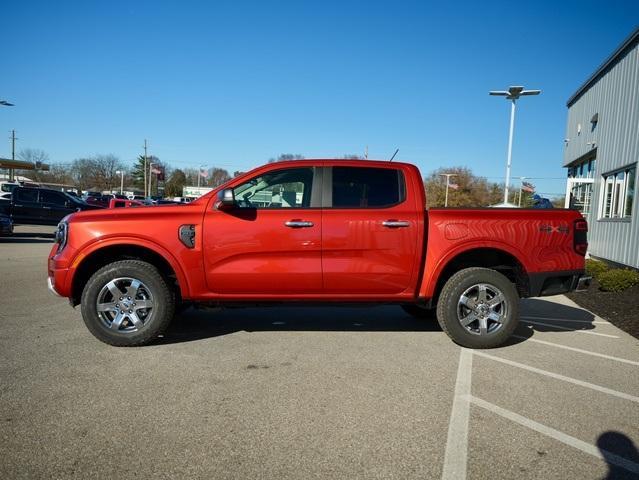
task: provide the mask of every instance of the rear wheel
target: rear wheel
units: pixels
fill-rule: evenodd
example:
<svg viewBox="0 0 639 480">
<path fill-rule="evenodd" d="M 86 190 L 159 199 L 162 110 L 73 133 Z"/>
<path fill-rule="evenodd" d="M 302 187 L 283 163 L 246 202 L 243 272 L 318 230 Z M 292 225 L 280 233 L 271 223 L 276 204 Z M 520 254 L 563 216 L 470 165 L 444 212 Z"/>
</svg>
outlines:
<svg viewBox="0 0 639 480">
<path fill-rule="evenodd" d="M 158 270 L 149 263 L 136 260 L 123 260 L 106 265 L 95 273 L 88 281 L 82 295 L 81 308 L 84 321 L 91 333 L 100 340 L 113 346 L 141 346 L 149 343 L 165 331 L 173 317 L 175 306 L 175 296 Z"/>
<path fill-rule="evenodd" d="M 459 345 L 470 348 L 492 348 L 501 345 L 510 337 L 518 323 L 519 296 L 515 287 L 505 276 L 495 270 L 484 268 L 467 268 L 456 273 L 447 281 L 441 292 L 437 307 L 437 318 L 442 329 Z"/>
<path fill-rule="evenodd" d="M 423 306 L 416 304 L 408 304 L 406 305 L 401 305 L 401 308 L 407 313 L 416 318 L 425 319 L 434 319 L 436 315 L 436 309 L 431 308 L 427 308 Z"/>
</svg>

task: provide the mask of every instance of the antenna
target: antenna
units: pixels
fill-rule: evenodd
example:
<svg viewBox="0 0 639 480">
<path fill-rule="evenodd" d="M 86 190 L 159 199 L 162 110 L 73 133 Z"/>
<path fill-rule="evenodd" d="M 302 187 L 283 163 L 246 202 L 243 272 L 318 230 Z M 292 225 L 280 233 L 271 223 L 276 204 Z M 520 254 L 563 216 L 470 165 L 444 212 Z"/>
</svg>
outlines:
<svg viewBox="0 0 639 480">
<path fill-rule="evenodd" d="M 390 159 L 389 162 L 392 162 L 396 155 L 399 151 L 399 148 L 397 149 L 396 150 Z"/>
</svg>

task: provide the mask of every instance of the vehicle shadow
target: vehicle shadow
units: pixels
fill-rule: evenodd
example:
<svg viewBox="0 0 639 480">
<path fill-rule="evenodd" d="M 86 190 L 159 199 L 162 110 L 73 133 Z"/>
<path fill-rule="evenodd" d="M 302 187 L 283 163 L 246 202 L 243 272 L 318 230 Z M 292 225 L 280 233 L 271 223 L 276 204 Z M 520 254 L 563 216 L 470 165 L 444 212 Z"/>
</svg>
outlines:
<svg viewBox="0 0 639 480">
<path fill-rule="evenodd" d="M 277 306 L 266 307 L 201 309 L 190 308 L 178 314 L 163 338 L 159 338 L 156 343 L 163 344 L 180 343 L 226 335 L 242 331 L 254 332 L 261 331 L 288 331 L 383 332 L 442 332 L 435 318 L 416 319 L 406 313 L 398 306 L 364 306 L 342 307 L 323 306 L 319 307 L 305 306 Z"/>
<path fill-rule="evenodd" d="M 636 479 L 639 474 L 639 453 L 635 444 L 629 437 L 622 433 L 617 431 L 606 431 L 599 436 L 596 443 L 604 460 L 608 465 L 609 470 L 604 480 L 631 479 Z"/>
<path fill-rule="evenodd" d="M 442 332 L 433 314 L 432 318 L 417 319 L 404 312 L 400 307 L 391 305 L 372 306 L 368 305 L 344 307 L 282 306 L 235 308 L 203 309 L 190 308 L 178 314 L 166 334 L 157 340 L 156 344 L 180 343 L 221 336 L 241 331 L 320 331 L 353 332 L 359 331 L 372 332 Z M 592 329 L 594 317 L 591 313 L 581 309 L 541 299 L 523 299 L 520 305 L 520 324 L 511 338 L 503 346 L 511 346 L 522 342 L 533 336 L 535 331 L 550 331 L 559 332 Z"/>
<path fill-rule="evenodd" d="M 581 308 L 565 305 L 552 301 L 540 298 L 521 299 L 520 308 L 520 324 L 539 332 L 553 332 L 587 330 L 593 330 L 595 327 L 594 322 L 595 316 L 590 312 Z"/>
</svg>

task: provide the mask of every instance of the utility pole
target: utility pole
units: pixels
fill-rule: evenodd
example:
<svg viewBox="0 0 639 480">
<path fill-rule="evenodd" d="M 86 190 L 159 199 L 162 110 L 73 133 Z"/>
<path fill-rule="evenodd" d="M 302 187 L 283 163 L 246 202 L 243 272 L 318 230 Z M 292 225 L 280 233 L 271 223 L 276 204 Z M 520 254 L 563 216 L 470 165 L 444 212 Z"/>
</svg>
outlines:
<svg viewBox="0 0 639 480">
<path fill-rule="evenodd" d="M 15 160 L 15 142 L 17 139 L 17 137 L 15 135 L 15 130 L 12 130 L 11 141 L 12 139 L 12 160 Z"/>
<path fill-rule="evenodd" d="M 445 207 L 447 207 L 448 201 L 449 184 L 450 184 L 449 180 L 451 176 L 457 176 L 458 174 L 449 173 L 439 174 L 446 177 L 446 184 L 445 203 Z"/>
<path fill-rule="evenodd" d="M 115 174 L 119 174 L 121 177 L 120 193 L 122 196 L 123 192 L 123 182 L 124 172 L 123 170 L 119 170 L 115 172 L 117 173 Z"/>
<path fill-rule="evenodd" d="M 12 130 L 11 132 L 12 150 L 12 160 L 15 160 L 15 143 L 17 139 L 17 138 L 15 134 L 15 130 Z M 13 182 L 15 178 L 14 175 L 14 169 L 10 167 L 9 172 L 9 181 Z"/>
</svg>

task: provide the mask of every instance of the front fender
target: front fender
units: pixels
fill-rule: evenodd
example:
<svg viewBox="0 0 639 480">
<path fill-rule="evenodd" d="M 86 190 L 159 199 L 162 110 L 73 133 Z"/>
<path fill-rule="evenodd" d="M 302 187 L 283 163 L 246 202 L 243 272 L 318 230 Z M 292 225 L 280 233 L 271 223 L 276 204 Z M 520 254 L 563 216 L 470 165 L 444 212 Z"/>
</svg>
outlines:
<svg viewBox="0 0 639 480">
<path fill-rule="evenodd" d="M 168 262 L 175 274 L 179 284 L 181 292 L 182 298 L 189 298 L 191 290 L 188 278 L 180 264 L 172 253 L 164 247 L 153 241 L 147 238 L 127 235 L 128 236 L 116 236 L 105 239 L 97 239 L 89 243 L 82 246 L 75 254 L 69 266 L 69 273 L 66 278 L 65 291 L 71 292 L 73 279 L 77 270 L 85 259 L 99 250 L 113 246 L 133 245 L 147 249 L 162 257 Z"/>
</svg>

